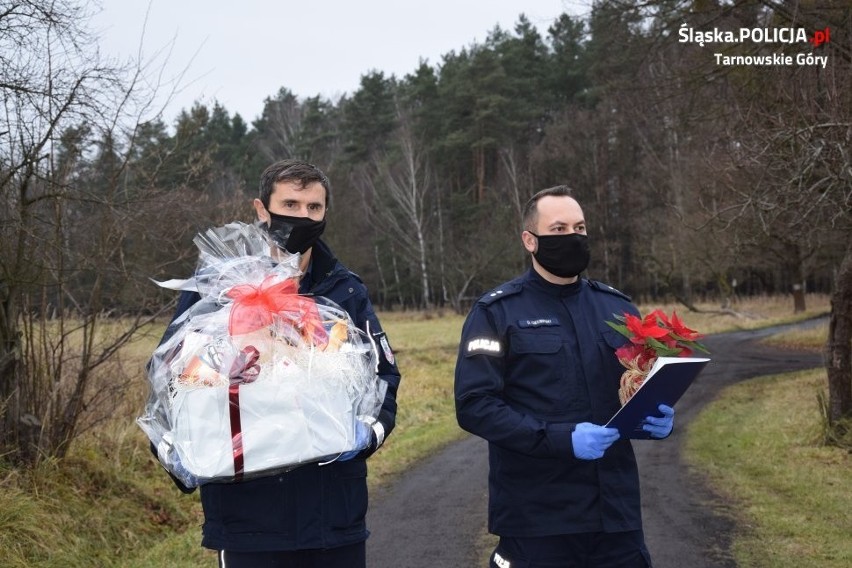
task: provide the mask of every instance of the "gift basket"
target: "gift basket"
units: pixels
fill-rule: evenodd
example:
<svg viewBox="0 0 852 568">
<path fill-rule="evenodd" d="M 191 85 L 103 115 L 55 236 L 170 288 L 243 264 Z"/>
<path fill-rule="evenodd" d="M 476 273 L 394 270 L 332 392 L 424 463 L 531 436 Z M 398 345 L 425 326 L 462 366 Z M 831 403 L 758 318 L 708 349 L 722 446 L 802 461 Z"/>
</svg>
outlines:
<svg viewBox="0 0 852 568">
<path fill-rule="evenodd" d="M 211 481 L 231 481 L 281 472 L 309 462 L 334 461 L 341 453 L 359 449 L 356 428 L 359 422 L 371 423 L 378 415 L 386 386 L 378 377 L 376 348 L 369 335 L 356 327 L 347 312 L 326 298 L 298 294 L 299 257 L 279 250 L 260 226 L 233 223 L 198 234 L 194 241 L 200 252 L 196 274 L 191 280 L 162 283 L 164 287 L 197 291 L 202 298 L 171 324 L 172 334 L 155 350 L 147 369 L 151 392 L 143 414 L 137 421 L 153 444 L 164 467 L 189 488 Z"/>
</svg>

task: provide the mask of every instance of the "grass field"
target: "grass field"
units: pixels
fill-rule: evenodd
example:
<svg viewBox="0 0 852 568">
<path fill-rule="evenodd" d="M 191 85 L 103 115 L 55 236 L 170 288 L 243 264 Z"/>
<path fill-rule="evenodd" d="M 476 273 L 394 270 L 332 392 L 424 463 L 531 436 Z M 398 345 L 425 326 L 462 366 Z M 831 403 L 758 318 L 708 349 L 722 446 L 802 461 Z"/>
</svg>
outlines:
<svg viewBox="0 0 852 568">
<path fill-rule="evenodd" d="M 741 567 L 770 568 L 818 567 L 837 568 L 852 566 L 852 455 L 848 449 L 822 445 L 822 423 L 816 395 L 825 389 L 825 371 L 809 371 L 755 379 L 731 387 L 705 409 L 690 427 L 686 450 L 687 459 L 709 475 L 717 492 L 726 497 L 738 514 L 738 530 L 733 543 L 733 551 Z"/>
<path fill-rule="evenodd" d="M 0 465 L 0 546 L 3 567 L 188 567 L 216 565 L 213 556 L 199 546 L 202 519 L 197 495 L 183 496 L 149 455 L 146 440 L 132 419 L 140 412 L 148 389 L 141 370 L 162 329 L 155 327 L 124 351 L 124 368 L 138 378 L 127 380 L 126 399 L 118 406 L 113 419 L 79 440 L 66 461 L 45 463 L 33 472 L 24 472 Z M 716 414 L 704 419 L 732 425 L 726 436 L 694 441 L 690 432 L 690 457 L 707 469 L 735 503 L 741 504 L 744 535 L 735 547 L 745 566 L 783 565 L 754 563 L 750 550 L 779 548 L 794 566 L 835 566 L 810 563 L 815 558 L 828 562 L 848 559 L 849 539 L 833 529 L 844 526 L 835 512 L 852 510 L 848 455 L 819 445 L 819 421 L 814 392 L 821 388 L 820 375 L 780 378 L 749 382 L 737 387 L 761 389 L 750 395 L 734 391 L 707 410 Z M 382 316 L 403 374 L 397 428 L 381 451 L 370 460 L 370 484 L 387 483 L 424 457 L 463 434 L 455 423 L 452 396 L 452 379 L 462 316 L 388 313 Z M 752 300 L 733 306 L 748 317 L 719 314 L 696 314 L 677 308 L 689 327 L 707 332 L 760 327 L 827 312 L 827 298 L 808 296 L 809 312 L 793 316 L 790 298 Z M 766 424 L 758 428 L 737 427 L 755 410 L 749 396 L 765 401 L 759 412 L 764 422 L 782 429 L 790 425 L 790 408 L 784 406 L 790 393 L 805 393 L 795 411 L 799 436 L 785 435 L 788 446 L 779 446 L 777 440 L 757 442 L 753 430 L 772 432 Z M 726 448 L 731 442 L 753 450 L 771 442 L 771 452 L 752 451 L 733 459 Z M 783 523 L 797 505 L 810 513 L 801 522 Z M 798 470 L 811 485 L 783 485 L 798 478 L 789 471 Z M 762 487 L 783 497 L 770 499 L 755 492 Z M 806 472 L 825 469 L 809 479 Z M 783 462 L 785 467 L 757 464 Z M 671 311 L 673 306 L 655 306 Z"/>
<path fill-rule="evenodd" d="M 805 567 L 838 568 L 852 565 L 852 454 L 852 448 L 827 446 L 823 443 L 825 423 L 819 401 L 826 390 L 826 371 L 814 370 L 759 378 L 730 387 L 701 413 L 691 427 L 686 447 L 686 458 L 710 476 L 716 491 L 737 505 L 739 530 L 733 542 L 733 551 L 740 567 L 781 568 Z M 827 325 L 809 329 L 782 333 L 764 339 L 765 343 L 789 349 L 823 351 L 827 337 Z"/>
</svg>

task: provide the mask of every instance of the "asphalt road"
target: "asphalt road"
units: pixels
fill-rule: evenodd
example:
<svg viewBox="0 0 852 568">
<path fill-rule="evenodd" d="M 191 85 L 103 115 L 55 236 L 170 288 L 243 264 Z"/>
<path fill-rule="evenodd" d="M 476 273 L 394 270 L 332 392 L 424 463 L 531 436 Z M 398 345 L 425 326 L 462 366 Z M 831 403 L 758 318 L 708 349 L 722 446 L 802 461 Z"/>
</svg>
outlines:
<svg viewBox="0 0 852 568">
<path fill-rule="evenodd" d="M 683 428 L 724 386 L 753 377 L 822 365 L 822 355 L 765 347 L 754 340 L 788 328 L 784 326 L 772 329 L 716 335 L 705 339 L 713 360 L 677 404 L 676 429 L 665 442 L 637 441 L 633 445 L 639 462 L 646 541 L 656 568 L 735 568 L 729 549 L 731 537 L 736 528 L 730 517 L 730 505 L 711 492 L 703 481 L 700 472 L 691 471 L 680 459 Z M 380 488 L 373 493 L 367 520 L 371 535 L 367 542 L 367 564 L 369 568 L 474 568 L 484 566 L 481 537 L 485 531 L 487 498 L 487 443 L 475 437 L 469 437 L 451 445 L 409 471 L 391 486 Z"/>
</svg>

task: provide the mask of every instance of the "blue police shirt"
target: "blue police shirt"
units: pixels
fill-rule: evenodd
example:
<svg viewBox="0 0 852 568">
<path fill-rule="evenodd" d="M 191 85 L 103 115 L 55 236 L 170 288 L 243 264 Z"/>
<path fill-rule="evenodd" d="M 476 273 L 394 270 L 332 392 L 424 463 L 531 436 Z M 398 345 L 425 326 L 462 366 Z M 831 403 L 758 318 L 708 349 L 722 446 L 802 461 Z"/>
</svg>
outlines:
<svg viewBox="0 0 852 568">
<path fill-rule="evenodd" d="M 571 435 L 577 422 L 605 423 L 619 409 L 618 390 L 622 369 L 613 351 L 628 341 L 605 323 L 626 312 L 638 316 L 638 311 L 626 295 L 602 283 L 582 279 L 565 286 L 549 283 L 532 270 L 486 294 L 474 305 L 463 327 L 455 376 L 456 417 L 462 428 L 489 441 L 489 530 L 497 536 L 533 537 L 603 531 L 614 532 L 641 529 L 641 517 L 638 472 L 630 440 L 615 442 L 600 460 L 587 461 L 574 458 Z"/>
</svg>

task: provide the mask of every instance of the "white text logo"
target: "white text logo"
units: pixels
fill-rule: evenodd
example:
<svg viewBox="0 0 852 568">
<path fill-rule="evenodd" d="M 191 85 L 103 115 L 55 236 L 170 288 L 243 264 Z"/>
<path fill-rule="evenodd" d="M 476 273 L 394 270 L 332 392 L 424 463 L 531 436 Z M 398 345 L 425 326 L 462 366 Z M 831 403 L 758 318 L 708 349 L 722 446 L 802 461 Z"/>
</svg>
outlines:
<svg viewBox="0 0 852 568">
<path fill-rule="evenodd" d="M 490 339 L 478 338 L 470 341 L 467 346 L 468 353 L 475 351 L 483 351 L 491 353 L 500 353 L 501 350 L 499 342 Z"/>
<path fill-rule="evenodd" d="M 510 568 L 510 561 L 503 558 L 499 553 L 495 552 L 494 555 L 494 561 L 496 565 L 500 568 Z"/>
</svg>

